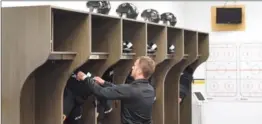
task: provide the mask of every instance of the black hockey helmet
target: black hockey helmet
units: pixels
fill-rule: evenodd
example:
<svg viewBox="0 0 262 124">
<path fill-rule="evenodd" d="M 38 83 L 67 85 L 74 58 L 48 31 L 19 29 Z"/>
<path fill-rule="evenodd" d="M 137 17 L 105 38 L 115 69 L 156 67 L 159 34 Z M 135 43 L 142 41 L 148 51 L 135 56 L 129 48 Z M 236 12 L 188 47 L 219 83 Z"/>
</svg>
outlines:
<svg viewBox="0 0 262 124">
<path fill-rule="evenodd" d="M 137 9 L 137 7 L 130 3 L 124 3 L 120 4 L 116 10 L 117 14 L 121 17 L 125 14 L 127 18 L 136 19 L 139 13 Z"/>
<path fill-rule="evenodd" d="M 161 14 L 161 21 L 163 21 L 166 25 L 168 21 L 171 26 L 175 26 L 177 22 L 177 18 L 175 17 L 173 13 L 168 12 Z"/>
<path fill-rule="evenodd" d="M 141 13 L 141 17 L 146 21 L 155 22 L 153 23 L 158 23 L 160 20 L 160 16 L 157 10 L 153 9 L 146 9 Z"/>
<path fill-rule="evenodd" d="M 88 1 L 86 4 L 87 8 L 89 8 L 90 12 L 93 12 L 94 9 L 98 10 L 97 11 L 97 13 L 106 14 L 108 14 L 110 12 L 111 8 L 110 2 L 108 1 Z"/>
</svg>

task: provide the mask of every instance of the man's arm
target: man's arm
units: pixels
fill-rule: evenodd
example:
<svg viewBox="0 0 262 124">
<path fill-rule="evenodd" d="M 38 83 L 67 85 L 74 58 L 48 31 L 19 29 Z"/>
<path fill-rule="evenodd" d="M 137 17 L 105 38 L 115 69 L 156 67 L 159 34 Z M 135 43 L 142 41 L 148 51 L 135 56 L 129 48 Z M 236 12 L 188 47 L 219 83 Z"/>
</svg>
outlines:
<svg viewBox="0 0 262 124">
<path fill-rule="evenodd" d="M 95 80 L 94 80 L 90 78 L 85 78 L 83 81 L 85 82 L 93 93 L 98 96 L 101 97 L 108 99 L 114 100 L 121 99 L 130 98 L 132 93 L 130 89 L 130 86 L 125 84 L 115 85 L 111 84 L 113 83 L 109 84 L 113 86 L 109 87 L 103 87 L 96 83 Z M 107 83 L 109 83 L 108 81 Z"/>
<path fill-rule="evenodd" d="M 116 85 L 110 82 L 106 81 L 105 81 L 103 85 L 100 86 L 107 87 L 111 87 L 116 86 Z"/>
</svg>

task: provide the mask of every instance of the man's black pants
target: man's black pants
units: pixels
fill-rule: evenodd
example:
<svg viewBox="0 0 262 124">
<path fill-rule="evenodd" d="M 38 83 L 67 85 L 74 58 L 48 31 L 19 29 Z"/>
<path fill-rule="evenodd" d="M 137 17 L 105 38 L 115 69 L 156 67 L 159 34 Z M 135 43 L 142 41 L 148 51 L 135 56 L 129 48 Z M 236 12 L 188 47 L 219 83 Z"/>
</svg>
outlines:
<svg viewBox="0 0 262 124">
<path fill-rule="evenodd" d="M 81 111 L 83 111 L 82 106 L 75 106 L 75 108 L 73 108 L 73 109 L 69 115 L 66 119 L 64 123 L 65 124 L 83 124 L 83 120 L 82 115 L 83 112 Z"/>
<path fill-rule="evenodd" d="M 64 94 L 64 107 L 63 112 L 65 116 L 66 114 L 66 119 L 64 122 L 64 124 L 83 124 L 83 116 L 82 118 L 83 110 L 83 106 L 82 106 L 85 100 L 82 99 L 72 94 L 72 93 L 69 89 L 65 89 Z M 99 103 L 97 107 L 97 112 L 99 113 L 98 122 L 102 121 L 104 118 L 106 114 L 104 112 L 109 110 L 110 109 L 112 105 L 112 101 L 111 100 L 107 100 L 100 98 L 98 98 Z"/>
<path fill-rule="evenodd" d="M 82 116 L 83 110 L 82 105 L 80 105 L 76 103 L 76 99 L 75 97 L 70 90 L 66 89 L 65 88 L 64 95 L 64 100 L 63 104 L 64 104 L 63 110 L 63 114 L 66 115 L 66 121 L 65 119 L 64 124 L 83 124 L 83 120 Z"/>
</svg>

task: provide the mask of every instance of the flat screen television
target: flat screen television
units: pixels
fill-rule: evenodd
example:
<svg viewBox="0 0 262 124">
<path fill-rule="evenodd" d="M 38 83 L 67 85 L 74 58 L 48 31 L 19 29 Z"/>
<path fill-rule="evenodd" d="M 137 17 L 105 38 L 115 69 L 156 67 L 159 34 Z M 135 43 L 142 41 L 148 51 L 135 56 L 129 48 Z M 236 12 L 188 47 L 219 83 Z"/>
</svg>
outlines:
<svg viewBox="0 0 262 124">
<path fill-rule="evenodd" d="M 242 8 L 216 8 L 216 23 L 219 24 L 241 24 L 242 22 Z"/>
</svg>

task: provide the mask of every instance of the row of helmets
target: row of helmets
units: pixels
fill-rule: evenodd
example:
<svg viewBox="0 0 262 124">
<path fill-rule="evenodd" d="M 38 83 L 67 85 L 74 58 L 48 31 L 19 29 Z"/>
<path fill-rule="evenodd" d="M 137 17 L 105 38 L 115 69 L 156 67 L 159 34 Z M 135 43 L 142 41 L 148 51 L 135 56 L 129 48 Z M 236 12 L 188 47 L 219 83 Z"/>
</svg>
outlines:
<svg viewBox="0 0 262 124">
<path fill-rule="evenodd" d="M 153 22 L 155 23 L 159 23 L 161 20 L 164 24 L 168 24 L 172 26 L 175 26 L 177 22 L 177 19 L 175 15 L 174 17 L 174 14 L 170 12 L 167 12 L 163 13 L 160 15 L 158 11 L 154 9 L 146 9 L 142 11 L 141 16 L 145 21 Z M 132 19 L 136 19 L 139 14 L 139 12 L 136 6 L 135 6 L 131 3 L 125 2 L 127 3 L 124 3 L 120 4 L 116 10 L 116 12 L 120 17 L 124 17 Z M 111 10 L 111 6 L 109 1 L 87 1 L 86 5 L 90 12 L 92 12 L 96 11 L 97 13 L 104 14 L 109 14 L 110 10 Z"/>
</svg>

